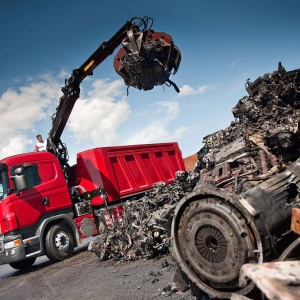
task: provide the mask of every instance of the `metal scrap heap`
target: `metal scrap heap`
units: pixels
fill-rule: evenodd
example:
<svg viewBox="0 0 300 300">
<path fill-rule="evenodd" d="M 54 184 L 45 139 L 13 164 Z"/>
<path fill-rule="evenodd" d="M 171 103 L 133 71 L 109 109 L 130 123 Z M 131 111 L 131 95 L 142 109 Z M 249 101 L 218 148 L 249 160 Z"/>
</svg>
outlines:
<svg viewBox="0 0 300 300">
<path fill-rule="evenodd" d="M 205 293 L 214 298 L 230 298 L 233 292 L 246 296 L 254 290 L 254 283 L 249 280 L 240 285 L 239 280 L 240 269 L 244 264 L 269 262 L 279 258 L 284 249 L 298 237 L 290 229 L 292 209 L 300 206 L 300 150 L 299 146 L 300 142 L 300 69 L 287 72 L 279 62 L 278 70 L 260 77 L 253 82 L 248 79 L 246 83 L 246 89 L 249 95 L 240 99 L 232 110 L 235 120 L 226 128 L 204 137 L 204 146 L 198 153 L 198 167 L 200 178 L 192 192 L 184 196 L 177 204 L 172 222 L 171 232 L 173 244 L 173 255 L 187 283 L 195 290 Z"/>
<path fill-rule="evenodd" d="M 124 203 L 121 220 L 117 222 L 110 221 L 110 226 L 105 229 L 103 234 L 96 241 L 89 244 L 89 251 L 93 252 L 98 256 L 100 260 L 105 260 L 113 258 L 117 260 L 134 260 L 142 258 L 150 258 L 168 253 L 169 239 L 169 234 L 166 230 L 170 225 L 170 212 L 174 210 L 176 204 L 186 193 L 191 191 L 199 177 L 199 173 L 193 172 L 176 171 L 176 178 L 174 184 L 167 185 L 163 182 L 154 183 L 153 189 L 145 193 L 145 196 L 139 199 L 134 198 Z M 107 214 L 106 210 L 102 211 Z"/>
<path fill-rule="evenodd" d="M 268 73 L 252 82 L 248 79 L 246 83 L 246 89 L 249 94 L 238 101 L 237 105 L 232 110 L 235 120 L 226 128 L 205 137 L 203 141 L 205 145 L 198 153 L 199 162 L 199 166 L 202 171 L 201 182 L 211 181 L 215 182 L 217 186 L 231 188 L 241 191 L 237 185 L 244 178 L 251 174 L 261 175 L 269 171 L 271 167 L 278 166 L 280 169 L 294 161 L 300 156 L 300 149 L 298 146 L 300 142 L 299 120 L 300 114 L 300 69 L 287 72 L 279 62 L 278 70 L 272 73 Z M 235 187 L 232 183 L 235 178 Z"/>
<path fill-rule="evenodd" d="M 281 258 L 285 248 L 293 244 L 297 236 L 290 229 L 292 210 L 300 207 L 300 130 L 300 69 L 287 72 L 279 62 L 278 70 L 260 77 L 252 83 L 249 78 L 246 83 L 246 89 L 249 95 L 240 99 L 232 111 L 235 119 L 228 127 L 205 137 L 203 146 L 198 153 L 198 161 L 193 172 L 177 172 L 175 184 L 168 186 L 163 183 L 156 184 L 153 190 L 140 199 L 134 199 L 124 204 L 122 222 L 113 226 L 102 235 L 97 242 L 90 245 L 90 250 L 95 252 L 102 260 L 112 257 L 126 260 L 140 258 L 149 258 L 167 251 L 168 247 L 177 263 L 180 271 L 176 273 L 200 297 L 205 296 L 228 299 L 232 294 L 247 295 L 255 290 L 255 282 L 246 279 L 240 285 L 239 276 L 242 266 L 247 264 L 269 262 Z"/>
</svg>

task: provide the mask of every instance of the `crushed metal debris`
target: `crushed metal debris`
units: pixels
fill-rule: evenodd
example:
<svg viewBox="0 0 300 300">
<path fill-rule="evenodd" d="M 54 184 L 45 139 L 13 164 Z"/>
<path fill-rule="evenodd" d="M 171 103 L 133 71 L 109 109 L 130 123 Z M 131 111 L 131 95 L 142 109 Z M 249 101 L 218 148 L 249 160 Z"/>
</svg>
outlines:
<svg viewBox="0 0 300 300">
<path fill-rule="evenodd" d="M 244 286 L 239 286 L 239 271 L 244 264 L 251 263 L 260 264 L 278 259 L 286 247 L 293 243 L 296 237 L 290 230 L 292 209 L 300 205 L 299 193 L 300 189 L 300 128 L 300 69 L 287 72 L 279 62 L 278 70 L 260 77 L 253 82 L 248 79 L 245 86 L 249 95 L 240 99 L 232 110 L 235 120 L 226 128 L 204 137 L 204 146 L 198 151 L 198 164 L 197 169 L 200 174 L 200 179 L 192 193 L 179 202 L 172 222 L 173 254 L 177 263 L 187 282 L 192 282 L 197 291 L 205 291 L 210 297 L 229 298 L 234 291 L 241 295 L 247 295 L 254 290 L 255 285 L 253 281 L 248 281 Z M 237 255 L 233 256 L 229 249 L 233 249 Z"/>
<path fill-rule="evenodd" d="M 249 95 L 242 98 L 232 110 L 235 120 L 226 128 L 205 137 L 203 141 L 205 145 L 198 153 L 199 165 L 201 172 L 200 182 L 212 181 L 218 186 L 233 189 L 238 192 L 251 187 L 281 171 L 289 164 L 297 159 L 300 155 L 299 145 L 300 141 L 300 69 L 288 72 L 279 64 L 278 70 L 272 73 L 268 73 L 252 82 L 248 79 L 246 83 L 246 89 Z M 245 185 L 245 178 L 252 178 L 252 182 Z"/>
<path fill-rule="evenodd" d="M 118 73 L 124 80 L 125 84 L 145 91 L 153 89 L 155 86 L 162 85 L 173 86 L 179 94 L 180 91 L 176 84 L 169 79 L 172 71 L 175 75 L 180 65 L 181 55 L 180 51 L 174 42 L 171 36 L 163 32 L 156 32 L 151 29 L 143 32 L 133 33 L 132 31 L 128 31 L 127 36 L 122 42 L 122 47 L 116 55 L 115 68 Z"/>
<path fill-rule="evenodd" d="M 145 193 L 145 196 L 140 199 L 131 199 L 123 204 L 122 218 L 117 222 L 110 220 L 110 228 L 106 227 L 103 234 L 99 236 L 97 240 L 89 244 L 88 250 L 95 253 L 101 260 L 113 259 L 123 261 L 152 258 L 169 253 L 169 234 L 167 229 L 170 225 L 171 212 L 176 208 L 176 204 L 186 193 L 191 191 L 199 178 L 199 173 L 191 171 L 187 172 L 183 171 L 176 171 L 174 184 L 167 185 L 163 182 L 154 183 L 153 189 Z M 108 215 L 106 210 L 102 211 Z M 165 264 L 169 263 L 165 260 Z"/>
</svg>

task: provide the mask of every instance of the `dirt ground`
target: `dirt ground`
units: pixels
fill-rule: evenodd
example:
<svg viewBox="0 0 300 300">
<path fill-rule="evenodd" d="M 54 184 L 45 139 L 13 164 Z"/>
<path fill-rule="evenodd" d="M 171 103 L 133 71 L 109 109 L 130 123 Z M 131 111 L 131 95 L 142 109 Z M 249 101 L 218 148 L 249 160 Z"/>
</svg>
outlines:
<svg viewBox="0 0 300 300">
<path fill-rule="evenodd" d="M 1 299 L 81 299 L 92 299 L 111 300 L 116 299 L 131 300 L 154 299 L 175 299 L 188 300 L 196 299 L 189 290 L 183 293 L 172 290 L 172 279 L 176 269 L 176 264 L 170 255 L 158 259 L 144 260 L 140 260 L 128 262 L 121 262 L 110 260 L 101 263 L 96 255 L 83 249 L 79 251 L 71 258 L 58 263 L 51 263 L 47 258 L 36 264 L 27 272 L 13 271 L 13 268 L 7 273 L 0 276 L 0 291 Z M 0 265 L 0 269 L 4 267 Z"/>
</svg>

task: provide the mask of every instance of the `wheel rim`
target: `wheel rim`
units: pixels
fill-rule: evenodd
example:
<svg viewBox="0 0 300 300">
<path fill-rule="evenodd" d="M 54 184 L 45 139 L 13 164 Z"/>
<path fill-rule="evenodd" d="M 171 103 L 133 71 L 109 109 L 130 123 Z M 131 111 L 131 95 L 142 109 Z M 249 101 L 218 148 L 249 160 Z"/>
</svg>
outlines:
<svg viewBox="0 0 300 300">
<path fill-rule="evenodd" d="M 65 232 L 61 231 L 55 235 L 55 245 L 59 251 L 60 250 L 61 252 L 65 252 L 69 249 L 70 245 L 70 240 L 68 236 Z"/>
</svg>

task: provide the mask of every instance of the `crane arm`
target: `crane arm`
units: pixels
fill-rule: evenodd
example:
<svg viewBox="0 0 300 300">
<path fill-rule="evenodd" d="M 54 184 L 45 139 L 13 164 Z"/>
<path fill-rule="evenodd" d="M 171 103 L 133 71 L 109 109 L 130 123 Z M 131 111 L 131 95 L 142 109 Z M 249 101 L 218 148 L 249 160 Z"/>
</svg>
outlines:
<svg viewBox="0 0 300 300">
<path fill-rule="evenodd" d="M 96 50 L 78 69 L 74 69 L 70 77 L 65 80 L 65 85 L 61 89 L 63 94 L 56 109 L 56 113 L 52 117 L 52 127 L 49 133 L 47 141 L 47 150 L 54 153 L 58 158 L 63 166 L 68 162 L 68 156 L 66 146 L 61 141 L 61 136 L 77 99 L 80 97 L 80 84 L 86 77 L 93 74 L 93 70 L 103 62 L 107 57 L 111 55 L 116 48 L 120 45 L 123 39 L 127 37 L 127 32 L 139 32 L 139 27 L 132 21 L 127 21 L 121 29 L 108 41 L 104 41 Z"/>
<path fill-rule="evenodd" d="M 74 69 L 70 77 L 65 80 L 65 85 L 61 89 L 63 94 L 52 118 L 52 127 L 49 133 L 47 141 L 47 150 L 55 154 L 64 169 L 67 178 L 68 160 L 68 155 L 66 146 L 61 142 L 61 136 L 69 118 L 76 101 L 80 95 L 80 84 L 86 77 L 93 74 L 93 70 L 103 62 L 121 43 L 123 46 L 117 53 L 114 59 L 114 66 L 117 73 L 123 78 L 126 85 L 145 90 L 150 90 L 156 85 L 160 85 L 165 84 L 174 86 L 177 92 L 180 92 L 177 87 L 169 78 L 172 69 L 176 73 L 180 64 L 181 56 L 179 49 L 174 45 L 173 40 L 168 34 L 161 32 L 155 32 L 151 29 L 153 22 L 152 18 L 145 17 L 143 18 L 134 18 L 126 22 L 114 36 L 109 40 L 102 43 L 96 50 L 78 69 Z M 133 21 L 138 20 L 138 25 Z"/>
<path fill-rule="evenodd" d="M 52 118 L 52 128 L 49 134 L 50 146 L 54 146 L 56 147 L 59 145 L 61 136 L 76 101 L 80 95 L 80 83 L 88 76 L 93 74 L 93 70 L 103 62 L 108 56 L 112 54 L 115 49 L 121 44 L 122 40 L 126 37 L 129 30 L 138 31 L 138 26 L 134 23 L 129 21 L 108 41 L 103 42 L 98 48 L 78 69 L 74 69 L 70 78 L 65 80 L 65 86 L 61 88 L 63 95 L 60 99 L 59 105 L 57 108 L 55 113 Z"/>
</svg>

